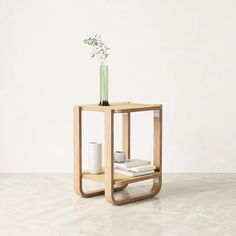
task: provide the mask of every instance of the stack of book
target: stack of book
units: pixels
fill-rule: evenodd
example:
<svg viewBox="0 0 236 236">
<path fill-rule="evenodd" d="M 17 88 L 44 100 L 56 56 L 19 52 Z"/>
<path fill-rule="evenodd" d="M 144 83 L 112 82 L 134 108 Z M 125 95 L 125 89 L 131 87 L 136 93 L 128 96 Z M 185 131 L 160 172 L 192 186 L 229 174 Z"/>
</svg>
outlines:
<svg viewBox="0 0 236 236">
<path fill-rule="evenodd" d="M 135 159 L 131 159 L 121 163 L 114 163 L 114 173 L 130 176 L 140 176 L 154 173 L 156 166 L 153 165 L 152 166 L 150 161 L 144 160 Z"/>
</svg>

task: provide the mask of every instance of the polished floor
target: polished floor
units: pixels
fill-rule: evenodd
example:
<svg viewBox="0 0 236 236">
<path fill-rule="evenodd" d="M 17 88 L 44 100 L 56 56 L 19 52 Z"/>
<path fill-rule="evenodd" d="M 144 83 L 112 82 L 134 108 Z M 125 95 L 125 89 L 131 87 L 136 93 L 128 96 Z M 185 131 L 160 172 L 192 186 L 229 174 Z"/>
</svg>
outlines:
<svg viewBox="0 0 236 236">
<path fill-rule="evenodd" d="M 160 194 L 154 198 L 123 206 L 114 206 L 106 202 L 103 196 L 100 196 L 88 199 L 82 199 L 74 194 L 72 184 L 72 175 L 66 174 L 0 174 L 0 236 L 89 236 L 136 235 L 147 236 L 151 235 L 172 236 L 193 236 L 197 235 L 206 236 L 236 236 L 236 174 L 165 174 L 163 180 L 163 187 Z M 126 189 L 131 193 L 145 190 L 151 183 L 147 181 L 132 185 Z M 92 188 L 98 186 L 93 182 L 85 181 L 84 185 L 88 188 Z M 117 195 L 128 194 L 125 190 Z"/>
</svg>

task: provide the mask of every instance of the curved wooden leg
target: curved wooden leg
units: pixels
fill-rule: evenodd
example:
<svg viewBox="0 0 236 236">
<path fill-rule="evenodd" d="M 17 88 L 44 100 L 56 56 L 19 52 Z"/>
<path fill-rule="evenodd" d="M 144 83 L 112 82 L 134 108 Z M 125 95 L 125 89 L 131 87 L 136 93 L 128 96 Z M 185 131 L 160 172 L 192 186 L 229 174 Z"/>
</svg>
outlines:
<svg viewBox="0 0 236 236">
<path fill-rule="evenodd" d="M 113 204 L 114 205 L 118 206 L 126 204 L 135 202 L 141 200 L 153 197 L 159 193 L 161 189 L 161 177 L 159 177 L 159 181 L 157 181 L 157 180 L 158 177 L 153 180 L 153 184 L 151 188 L 148 192 L 144 193 L 137 194 L 125 197 L 122 199 L 117 200 L 114 195 L 114 191 L 110 192 L 110 194 L 107 193 L 106 196 L 107 201 Z"/>
<path fill-rule="evenodd" d="M 82 182 L 83 178 L 82 173 L 82 136 L 81 138 L 82 132 L 82 108 L 79 106 L 75 106 L 73 110 L 73 131 L 74 135 L 73 139 L 74 143 L 74 189 L 76 193 L 78 195 L 86 198 L 100 195 L 105 194 L 105 192 L 104 188 L 86 192 L 83 189 Z M 116 186 L 114 187 L 114 191 L 120 191 L 124 189 L 128 185 L 123 185 L 121 186 Z"/>
<path fill-rule="evenodd" d="M 75 191 L 77 194 L 78 195 L 82 197 L 87 198 L 96 196 L 103 195 L 105 194 L 105 190 L 104 188 L 90 191 L 86 192 L 83 190 L 82 186 L 82 182 L 81 180 L 81 184 L 77 185 L 77 186 L 75 185 L 74 187 Z M 121 191 L 127 187 L 127 185 L 122 185 L 124 186 L 114 186 L 114 190 L 115 192 L 117 191 Z"/>
<path fill-rule="evenodd" d="M 82 132 L 82 107 L 76 105 L 73 109 L 73 134 L 74 154 L 74 189 L 77 194 L 83 197 L 90 197 L 99 195 L 104 194 L 104 189 L 100 189 L 93 191 L 88 192 L 84 192 L 82 186 L 82 136 L 81 138 Z"/>
<path fill-rule="evenodd" d="M 114 112 L 113 110 L 109 110 L 105 112 L 105 196 L 107 200 L 111 203 L 115 205 L 122 205 L 130 203 L 152 197 L 159 193 L 159 192 L 161 188 L 161 177 L 154 178 L 153 180 L 153 184 L 150 190 L 146 193 L 139 194 L 131 196 L 125 197 L 126 198 L 120 200 L 116 200 L 114 194 L 114 185 L 113 187 L 114 179 L 114 167 L 113 162 L 114 164 L 113 155 L 113 149 L 114 139 L 113 135 L 114 125 Z"/>
<path fill-rule="evenodd" d="M 77 195 L 79 195 L 79 196 L 87 198 L 95 196 L 102 195 L 104 194 L 104 189 L 99 189 L 91 191 L 86 192 L 83 190 L 82 181 L 82 177 L 79 177 L 79 176 L 75 174 L 74 185 L 74 189 Z"/>
</svg>

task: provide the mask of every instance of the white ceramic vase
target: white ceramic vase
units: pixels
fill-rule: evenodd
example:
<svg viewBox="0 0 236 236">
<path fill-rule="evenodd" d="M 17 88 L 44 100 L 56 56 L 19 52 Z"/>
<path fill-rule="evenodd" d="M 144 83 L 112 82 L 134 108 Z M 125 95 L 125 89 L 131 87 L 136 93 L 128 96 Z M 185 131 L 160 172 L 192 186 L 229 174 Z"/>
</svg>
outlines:
<svg viewBox="0 0 236 236">
<path fill-rule="evenodd" d="M 89 172 L 92 174 L 97 174 L 102 173 L 102 145 L 101 143 L 91 142 L 89 144 L 89 157 L 88 164 Z"/>
<path fill-rule="evenodd" d="M 114 154 L 114 161 L 118 163 L 122 163 L 125 162 L 125 153 L 121 151 L 116 151 Z"/>
</svg>

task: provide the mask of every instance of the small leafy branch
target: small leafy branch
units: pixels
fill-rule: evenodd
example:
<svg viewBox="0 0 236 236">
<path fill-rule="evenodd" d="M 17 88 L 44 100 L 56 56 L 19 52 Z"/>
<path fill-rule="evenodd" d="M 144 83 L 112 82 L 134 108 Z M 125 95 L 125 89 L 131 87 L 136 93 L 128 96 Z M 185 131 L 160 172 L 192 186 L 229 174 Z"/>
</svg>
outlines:
<svg viewBox="0 0 236 236">
<path fill-rule="evenodd" d="M 108 56 L 108 50 L 110 50 L 110 48 L 108 48 L 102 40 L 101 37 L 102 36 L 97 34 L 93 37 L 89 37 L 85 39 L 84 40 L 83 42 L 88 45 L 92 47 L 92 51 L 91 55 L 92 59 L 94 57 L 98 59 L 101 64 L 103 64 Z"/>
</svg>

